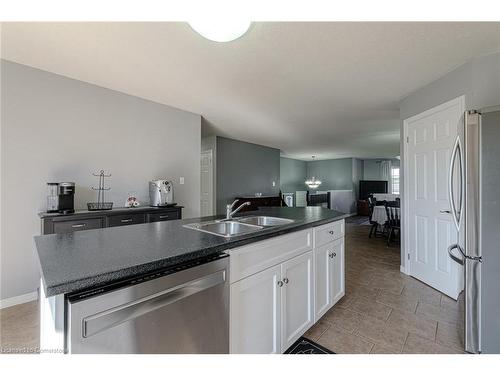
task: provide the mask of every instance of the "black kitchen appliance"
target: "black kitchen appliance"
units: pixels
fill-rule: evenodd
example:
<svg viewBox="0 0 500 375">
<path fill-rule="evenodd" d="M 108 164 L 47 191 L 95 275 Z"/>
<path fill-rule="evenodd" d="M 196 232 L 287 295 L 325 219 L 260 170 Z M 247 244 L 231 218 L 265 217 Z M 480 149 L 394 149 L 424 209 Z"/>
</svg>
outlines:
<svg viewBox="0 0 500 375">
<path fill-rule="evenodd" d="M 73 182 L 60 182 L 58 185 L 58 212 L 60 213 L 67 214 L 74 213 L 74 205 L 75 183 Z"/>
</svg>

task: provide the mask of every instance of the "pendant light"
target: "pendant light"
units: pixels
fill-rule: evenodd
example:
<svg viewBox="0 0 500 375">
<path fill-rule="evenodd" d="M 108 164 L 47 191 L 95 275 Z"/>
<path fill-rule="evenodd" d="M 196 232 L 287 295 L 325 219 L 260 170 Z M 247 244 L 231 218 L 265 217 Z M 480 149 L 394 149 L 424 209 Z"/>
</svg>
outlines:
<svg viewBox="0 0 500 375">
<path fill-rule="evenodd" d="M 321 181 L 317 179 L 313 176 L 312 178 L 306 180 L 305 183 L 309 188 L 314 189 L 318 188 L 321 184 Z M 312 160 L 314 161 L 315 160 L 315 156 L 312 156 Z"/>
<path fill-rule="evenodd" d="M 248 30 L 250 28 L 251 22 L 237 19 L 217 21 L 206 19 L 199 19 L 188 22 L 191 28 L 206 39 L 217 42 L 229 42 L 237 39 L 244 35 Z"/>
</svg>

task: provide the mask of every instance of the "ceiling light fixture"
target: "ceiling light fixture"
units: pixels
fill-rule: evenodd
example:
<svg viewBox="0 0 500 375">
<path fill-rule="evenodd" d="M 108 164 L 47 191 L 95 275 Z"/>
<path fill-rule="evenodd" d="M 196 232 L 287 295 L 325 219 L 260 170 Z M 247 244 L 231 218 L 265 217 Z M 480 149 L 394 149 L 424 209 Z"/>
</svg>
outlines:
<svg viewBox="0 0 500 375">
<path fill-rule="evenodd" d="M 314 189 L 318 188 L 321 184 L 322 183 L 321 181 L 317 179 L 313 176 L 313 177 L 305 181 L 305 183 L 309 188 Z M 312 160 L 314 161 L 315 160 L 315 156 L 312 156 Z"/>
<path fill-rule="evenodd" d="M 217 42 L 227 42 L 235 40 L 244 35 L 248 30 L 250 28 L 251 22 L 238 20 L 227 20 L 215 22 L 208 20 L 197 20 L 189 22 L 190 27 L 199 34 L 205 38 Z"/>
</svg>

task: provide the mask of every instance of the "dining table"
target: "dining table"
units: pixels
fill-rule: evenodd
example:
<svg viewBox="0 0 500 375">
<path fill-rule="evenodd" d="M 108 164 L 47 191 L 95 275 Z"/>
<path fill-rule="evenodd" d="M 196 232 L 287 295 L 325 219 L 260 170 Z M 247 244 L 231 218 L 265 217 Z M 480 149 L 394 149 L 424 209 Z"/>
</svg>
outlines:
<svg viewBox="0 0 500 375">
<path fill-rule="evenodd" d="M 387 220 L 387 216 L 385 208 L 385 206 L 379 205 L 381 206 L 377 206 L 373 207 L 372 220 L 373 222 L 377 222 L 380 225 L 384 225 Z M 398 217 L 400 217 L 400 208 L 396 208 L 397 214 L 398 212 Z"/>
</svg>

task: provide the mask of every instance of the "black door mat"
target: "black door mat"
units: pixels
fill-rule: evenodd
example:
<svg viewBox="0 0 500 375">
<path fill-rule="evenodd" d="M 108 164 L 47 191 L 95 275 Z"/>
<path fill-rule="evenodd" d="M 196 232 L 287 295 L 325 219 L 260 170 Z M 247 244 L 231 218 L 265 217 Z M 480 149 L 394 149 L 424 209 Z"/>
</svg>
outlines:
<svg viewBox="0 0 500 375">
<path fill-rule="evenodd" d="M 291 347 L 284 352 L 284 354 L 335 354 L 335 353 L 324 347 L 304 337 L 300 337 Z"/>
</svg>

